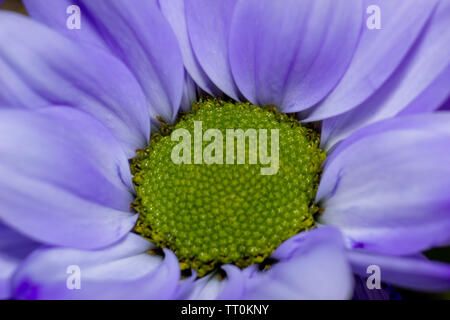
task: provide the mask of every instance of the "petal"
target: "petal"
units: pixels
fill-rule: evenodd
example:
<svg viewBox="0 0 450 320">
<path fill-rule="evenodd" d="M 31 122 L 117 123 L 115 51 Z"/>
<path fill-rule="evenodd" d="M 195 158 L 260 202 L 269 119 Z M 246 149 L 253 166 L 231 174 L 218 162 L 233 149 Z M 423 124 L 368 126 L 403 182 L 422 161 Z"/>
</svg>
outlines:
<svg viewBox="0 0 450 320">
<path fill-rule="evenodd" d="M 127 158 L 120 145 L 103 125 L 88 115 L 72 108 L 54 107 L 43 109 L 39 113 L 10 109 L 1 110 L 0 144 L 0 218 L 3 222 L 33 239 L 46 243 L 81 248 L 97 248 L 108 245 L 120 239 L 134 226 L 137 217 L 130 212 L 129 206 L 133 199 L 131 177 Z"/>
<path fill-rule="evenodd" d="M 416 0 L 399 3 L 388 0 L 382 0 L 375 3 L 380 7 L 382 26 L 382 30 L 374 30 L 364 27 L 361 38 L 354 56 L 344 76 L 332 93 L 312 109 L 306 120 L 313 121 L 325 119 L 345 112 L 359 105 L 375 92 L 389 77 L 399 65 L 421 33 L 438 2 L 437 0 Z M 371 0 L 364 0 L 364 8 L 368 8 L 374 2 Z"/>
<path fill-rule="evenodd" d="M 148 141 L 150 129 L 149 117 L 142 91 L 132 75 L 120 61 L 101 50 L 76 43 L 23 16 L 10 13 L 0 12 L 0 19 L 2 26 L 0 30 L 0 42 L 9 44 L 0 47 L 0 105 L 9 105 L 28 109 L 46 106 L 50 104 L 74 106 L 93 115 L 111 129 L 127 151 L 127 156 L 132 156 L 137 148 L 144 147 Z"/>
<path fill-rule="evenodd" d="M 197 99 L 197 93 L 198 89 L 196 85 L 192 79 L 189 75 L 189 74 L 185 73 L 185 81 L 184 86 L 183 95 L 181 103 L 181 111 L 183 112 L 187 112 L 191 110 L 192 105 Z"/>
<path fill-rule="evenodd" d="M 450 94 L 449 97 L 446 102 L 442 105 L 441 105 L 439 110 L 443 110 L 448 111 L 450 110 Z"/>
<path fill-rule="evenodd" d="M 355 287 L 353 295 L 352 300 L 402 300 L 401 296 L 390 286 L 384 283 L 380 283 L 381 287 L 380 289 L 370 289 L 367 285 L 367 278 L 370 274 L 366 274 L 362 277 L 355 275 Z"/>
<path fill-rule="evenodd" d="M 317 103 L 333 88 L 344 73 L 351 59 L 358 40 L 362 22 L 361 1 L 351 0 L 308 0 L 302 1 L 242 0 L 237 3 L 231 26 L 230 37 L 230 61 L 234 78 L 243 95 L 254 104 L 260 105 L 273 104 L 284 112 L 294 112 L 303 110 Z"/>
<path fill-rule="evenodd" d="M 180 48 L 184 64 L 185 67 L 191 77 L 200 88 L 206 92 L 212 95 L 218 94 L 220 91 L 211 81 L 203 70 L 194 54 L 187 30 L 184 0 L 158 0 L 161 10 L 171 26 L 177 38 Z"/>
<path fill-rule="evenodd" d="M 181 55 L 176 38 L 168 23 L 159 10 L 156 1 L 134 0 L 132 6 L 121 0 L 103 0 L 91 1 L 82 0 L 78 2 L 81 12 L 83 25 L 80 30 L 86 30 L 81 33 L 76 30 L 67 31 L 66 24 L 67 14 L 60 11 L 67 6 L 61 4 L 44 14 L 40 13 L 48 9 L 48 1 L 39 0 L 27 2 L 28 9 L 34 9 L 29 13 L 34 17 L 69 36 L 74 35 L 77 41 L 84 36 L 86 41 L 106 47 L 126 64 L 139 82 L 147 100 L 151 115 L 155 120 L 157 116 L 163 117 L 166 121 L 171 122 L 176 118 L 182 95 L 184 70 Z"/>
<path fill-rule="evenodd" d="M 166 251 L 164 260 L 158 256 L 152 256 L 146 252 L 153 248 L 152 244 L 137 235 L 130 233 L 124 240 L 115 245 L 102 250 L 90 251 L 83 251 L 65 248 L 42 248 L 33 253 L 19 269 L 13 279 L 14 297 L 18 299 L 168 299 L 176 292 L 179 279 L 179 266 L 175 255 L 170 251 Z M 69 285 L 76 283 L 73 277 L 77 275 L 74 271 L 79 271 L 79 289 Z"/>
<path fill-rule="evenodd" d="M 414 290 L 427 291 L 446 291 L 450 290 L 450 264 L 431 261 L 421 256 L 395 256 L 381 255 L 363 251 L 357 251 L 353 250 L 348 252 L 347 256 L 352 266 L 354 272 L 362 276 L 368 277 L 367 268 L 372 265 L 380 266 L 380 271 L 381 281 L 389 283 L 398 286 Z"/>
<path fill-rule="evenodd" d="M 296 242 L 296 248 L 290 254 L 286 254 L 286 247 L 279 252 L 275 252 L 274 257 L 282 260 L 275 264 L 267 271 L 263 272 L 250 272 L 246 284 L 245 299 L 347 299 L 351 297 L 353 289 L 353 276 L 346 260 L 344 247 L 341 235 L 337 229 L 326 227 L 322 227 L 297 235 L 292 241 Z"/>
<path fill-rule="evenodd" d="M 364 126 L 377 121 L 395 116 L 399 113 L 416 112 L 425 112 L 437 109 L 447 98 L 450 93 L 448 84 L 450 80 L 450 34 L 448 30 L 450 26 L 450 1 L 441 1 L 424 31 L 397 70 L 370 98 L 358 107 L 339 116 L 324 121 L 322 132 L 322 145 L 328 149 L 341 140 L 347 137 L 356 130 Z"/>
<path fill-rule="evenodd" d="M 197 300 L 236 300 L 242 297 L 244 290 L 244 277 L 242 271 L 234 265 L 226 265 L 221 268 L 226 272 L 227 277 L 224 279 L 219 279 L 218 274 L 212 274 L 193 281 L 189 282 L 189 289 L 184 290 L 183 294 L 178 297 L 178 299 Z"/>
<path fill-rule="evenodd" d="M 232 16 L 235 5 L 238 0 L 230 0 L 226 1 L 218 0 L 185 0 L 185 5 L 186 21 L 188 33 L 197 60 L 212 82 L 220 89 L 229 96 L 235 100 L 239 100 L 239 92 L 234 82 L 228 58 L 228 41 Z"/>
<path fill-rule="evenodd" d="M 44 0 L 22 0 L 27 12 L 32 18 L 69 37 L 77 42 L 86 42 L 99 47 L 106 49 L 108 45 L 97 31 L 95 24 L 86 13 L 86 11 L 80 9 L 80 29 L 69 29 L 67 26 L 68 21 L 71 21 L 70 17 L 74 14 L 75 10 L 71 6 L 76 5 L 73 0 L 62 0 L 54 1 L 50 6 L 48 1 Z"/>
<path fill-rule="evenodd" d="M 23 236 L 2 224 L 0 222 L 0 299 L 7 299 L 11 297 L 11 279 L 15 271 L 23 260 L 28 255 L 39 246 L 37 243 Z"/>
<path fill-rule="evenodd" d="M 384 253 L 399 254 L 412 254 L 436 246 L 450 244 L 450 204 L 447 190 L 450 190 L 450 154 L 448 144 L 450 137 L 450 112 L 400 117 L 380 122 L 358 131 L 341 143 L 327 159 L 315 201 L 321 201 L 325 210 L 321 217 L 321 223 L 338 226 L 345 235 L 353 240 L 353 246 Z"/>
</svg>

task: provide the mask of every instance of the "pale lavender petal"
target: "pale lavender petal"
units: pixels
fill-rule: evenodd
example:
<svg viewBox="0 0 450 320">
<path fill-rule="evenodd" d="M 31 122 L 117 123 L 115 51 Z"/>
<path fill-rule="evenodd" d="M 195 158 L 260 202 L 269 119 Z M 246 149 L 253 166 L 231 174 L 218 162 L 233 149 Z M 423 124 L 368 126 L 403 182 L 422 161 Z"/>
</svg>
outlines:
<svg viewBox="0 0 450 320">
<path fill-rule="evenodd" d="M 425 27 L 427 22 L 438 2 L 437 0 L 415 0 L 399 2 L 388 0 L 380 0 L 375 4 L 380 8 L 381 18 L 381 30 L 364 27 L 360 41 L 352 61 L 345 74 L 335 89 L 322 101 L 312 109 L 305 121 L 317 121 L 341 114 L 361 104 L 381 86 L 397 68 Z M 364 9 L 374 4 L 373 0 L 364 0 Z M 367 20 L 370 15 L 366 15 Z"/>
<path fill-rule="evenodd" d="M 167 299 L 172 298 L 177 289 L 180 273 L 178 261 L 174 254 L 168 250 L 164 250 L 165 258 L 150 255 L 147 251 L 154 248 L 151 243 L 137 235 L 130 233 L 125 239 L 113 246 L 101 250 L 89 251 L 84 251 L 66 248 L 42 248 L 32 254 L 19 269 L 13 279 L 14 295 L 16 299 Z M 78 272 L 80 276 L 79 289 L 73 287 L 78 283 L 71 276 Z"/>
<path fill-rule="evenodd" d="M 394 285 L 414 290 L 427 291 L 450 291 L 450 265 L 439 262 L 431 261 L 422 256 L 393 256 L 376 254 L 364 251 L 354 251 L 348 251 L 347 256 L 352 266 L 353 271 L 361 276 L 369 277 L 371 273 L 367 274 L 367 268 L 372 265 L 380 267 L 380 277 L 381 281 Z"/>
<path fill-rule="evenodd" d="M 0 105 L 32 109 L 56 104 L 73 106 L 89 113 L 109 127 L 120 141 L 130 157 L 134 154 L 136 149 L 144 147 L 148 142 L 150 130 L 150 123 L 144 95 L 134 77 L 120 61 L 102 50 L 75 42 L 26 17 L 17 14 L 0 12 L 0 42 L 9 44 L 0 47 Z"/>
<path fill-rule="evenodd" d="M 327 160 L 317 194 L 316 200 L 321 202 L 325 210 L 321 217 L 321 223 L 337 226 L 353 242 L 353 247 L 391 254 L 411 254 L 437 246 L 450 245 L 450 199 L 447 194 L 450 189 L 450 153 L 449 149 L 450 133 L 450 113 L 446 112 L 400 117 L 383 121 L 358 131 L 338 145 Z"/>
<path fill-rule="evenodd" d="M 233 99 L 238 100 L 240 95 L 232 76 L 228 55 L 228 41 L 231 21 L 235 5 L 238 0 L 229 0 L 225 1 L 219 0 L 185 0 L 186 23 L 190 41 L 196 57 L 203 70 L 217 87 Z"/>
<path fill-rule="evenodd" d="M 408 55 L 397 70 L 381 88 L 360 106 L 339 116 L 324 121 L 322 132 L 322 146 L 328 149 L 338 142 L 347 137 L 356 130 L 368 124 L 394 116 L 401 112 L 407 112 L 411 105 L 411 112 L 425 112 L 437 109 L 446 99 L 450 93 L 449 81 L 450 65 L 450 18 L 450 1 L 441 1 L 421 37 L 410 51 Z"/>
<path fill-rule="evenodd" d="M 176 118 L 181 101 L 183 89 L 184 72 L 183 63 L 177 40 L 169 24 L 160 11 L 156 1 L 134 0 L 132 5 L 125 1 L 119 0 L 80 0 L 81 9 L 95 22 L 96 28 L 108 44 L 110 49 L 129 67 L 138 80 L 146 96 L 152 118 L 159 116 L 172 123 Z"/>
<path fill-rule="evenodd" d="M 272 104 L 285 112 L 296 112 L 310 107 L 318 102 L 328 94 L 345 72 L 354 52 L 359 36 L 362 23 L 362 6 L 360 0 L 309 0 L 301 1 L 243 0 L 237 2 L 230 33 L 230 61 L 234 78 L 243 95 L 252 102 L 259 105 Z"/>
<path fill-rule="evenodd" d="M 106 49 L 107 45 L 97 30 L 94 22 L 90 18 L 86 11 L 82 10 L 74 0 L 59 0 L 50 2 L 47 0 L 22 0 L 28 14 L 34 19 L 65 35 L 78 42 L 85 42 Z M 75 16 L 73 16 L 79 8 L 80 10 L 80 29 L 70 29 L 67 27 L 67 23 L 73 23 Z M 79 7 L 77 8 L 73 7 L 74 5 Z"/>
<path fill-rule="evenodd" d="M 189 287 L 184 290 L 183 295 L 179 296 L 178 299 L 197 300 L 234 300 L 239 299 L 243 296 L 244 290 L 244 283 L 245 279 L 241 270 L 235 266 L 231 265 L 226 265 L 221 268 L 226 271 L 226 278 L 220 280 L 217 274 L 212 274 L 193 281 L 189 281 Z"/>
<path fill-rule="evenodd" d="M 199 87 L 206 92 L 213 95 L 219 92 L 219 90 L 211 81 L 205 73 L 198 62 L 193 52 L 187 29 L 186 21 L 184 0 L 158 0 L 161 10 L 171 26 L 177 38 L 179 44 L 185 67 L 189 74 Z"/>
<path fill-rule="evenodd" d="M 12 284 L 11 279 L 18 266 L 29 254 L 40 245 L 0 223 L 0 299 L 7 299 L 11 297 Z"/>
<path fill-rule="evenodd" d="M 447 100 L 442 106 L 441 104 L 440 110 L 449 111 L 450 109 L 450 95 L 448 100 L 447 98 Z"/>
<path fill-rule="evenodd" d="M 82 248 L 99 248 L 117 241 L 133 228 L 137 217 L 128 209 L 133 199 L 133 193 L 130 170 L 126 155 L 118 142 L 102 124 L 84 112 L 65 107 L 52 107 L 36 112 L 8 109 L 0 110 L 0 117 L 2 121 L 0 128 L 0 212 L 0 218 L 4 223 L 34 239 L 45 243 Z"/>
<path fill-rule="evenodd" d="M 352 300 L 401 300 L 401 297 L 391 286 L 381 282 L 381 289 L 373 289 L 372 287 L 368 287 L 367 282 L 367 275 L 361 277 L 355 274 L 355 286 L 353 295 Z"/>
<path fill-rule="evenodd" d="M 67 30 L 66 23 L 68 15 L 61 11 L 69 5 L 64 1 L 53 8 L 49 9 L 48 1 L 41 1 L 28 1 L 27 6 L 30 10 L 32 16 L 73 39 L 89 42 L 107 48 L 127 65 L 139 82 L 146 97 L 151 116 L 155 119 L 158 116 L 162 116 L 165 120 L 170 122 L 175 119 L 180 105 L 183 87 L 183 63 L 176 38 L 168 23 L 161 13 L 156 1 L 134 0 L 132 5 L 122 0 L 81 0 L 76 2 L 81 11 L 82 19 L 82 25 L 80 30 Z"/>
<path fill-rule="evenodd" d="M 246 288 L 244 299 L 347 299 L 351 297 L 353 289 L 353 276 L 346 259 L 344 246 L 340 232 L 336 228 L 322 227 L 296 235 L 295 245 L 289 244 L 289 250 L 285 247 L 279 252 L 275 252 L 274 257 L 282 259 L 268 270 L 263 272 L 256 271 L 255 268 L 247 270 Z"/>
</svg>

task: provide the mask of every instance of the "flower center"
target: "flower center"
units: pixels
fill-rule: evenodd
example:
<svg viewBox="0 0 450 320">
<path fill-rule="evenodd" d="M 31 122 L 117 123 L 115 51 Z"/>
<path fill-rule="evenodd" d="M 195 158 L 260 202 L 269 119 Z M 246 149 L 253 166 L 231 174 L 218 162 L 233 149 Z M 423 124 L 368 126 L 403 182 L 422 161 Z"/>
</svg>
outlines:
<svg viewBox="0 0 450 320">
<path fill-rule="evenodd" d="M 182 269 L 196 269 L 198 276 L 202 276 L 222 264 L 233 264 L 241 268 L 264 261 L 283 241 L 298 233 L 315 227 L 314 215 L 320 211 L 314 202 L 325 154 L 319 147 L 319 135 L 314 131 L 304 127 L 293 118 L 277 112 L 275 108 L 262 108 L 246 103 L 237 103 L 214 99 L 205 99 L 193 105 L 191 112 L 182 116 L 173 128 L 163 127 L 162 133 L 154 134 L 148 147 L 138 151 L 131 165 L 137 195 L 132 207 L 140 214 L 135 231 L 159 246 L 170 249 L 177 255 Z"/>
</svg>

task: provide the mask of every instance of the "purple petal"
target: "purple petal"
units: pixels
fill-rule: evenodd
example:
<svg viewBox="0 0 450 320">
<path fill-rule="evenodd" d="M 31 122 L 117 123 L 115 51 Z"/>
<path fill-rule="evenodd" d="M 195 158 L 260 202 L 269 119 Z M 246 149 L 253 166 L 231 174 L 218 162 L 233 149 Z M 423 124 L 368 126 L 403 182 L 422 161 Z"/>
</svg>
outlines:
<svg viewBox="0 0 450 320">
<path fill-rule="evenodd" d="M 449 146 L 450 136 L 450 113 L 440 113 L 401 117 L 380 122 L 356 132 L 340 144 L 332 153 L 327 160 L 317 194 L 316 200 L 321 201 L 325 211 L 321 217 L 321 222 L 339 227 L 346 236 L 352 239 L 354 247 L 392 254 L 412 254 L 436 246 L 450 244 L 450 199 L 447 194 L 450 189 L 450 169 L 448 165 L 450 158 Z"/>
<path fill-rule="evenodd" d="M 92 21 L 86 11 L 80 9 L 80 20 L 81 22 L 80 29 L 69 29 L 67 26 L 67 22 L 69 18 L 73 13 L 73 9 L 67 13 L 69 7 L 77 4 L 72 0 L 61 0 L 53 1 L 50 6 L 48 0 L 22 0 L 27 12 L 32 18 L 69 37 L 77 42 L 85 42 L 105 49 L 107 48 L 107 44 L 96 29 L 95 23 Z"/>
<path fill-rule="evenodd" d="M 337 229 L 326 227 L 322 227 L 297 235 L 295 241 L 288 244 L 289 249 L 285 246 L 279 251 L 275 252 L 274 257 L 282 260 L 275 264 L 269 270 L 264 272 L 251 271 L 246 270 L 249 277 L 246 282 L 245 299 L 346 299 L 351 297 L 353 289 L 353 276 L 346 260 L 344 247 L 341 235 Z"/>
<path fill-rule="evenodd" d="M 347 0 L 310 0 L 300 1 L 244 0 L 237 3 L 232 22 L 230 36 L 230 60 L 234 78 L 240 90 L 248 100 L 258 105 L 273 104 L 285 112 L 294 112 L 303 110 L 315 104 L 328 94 L 345 72 L 352 56 L 359 37 L 362 21 L 361 1 Z"/>
<path fill-rule="evenodd" d="M 234 300 L 239 299 L 242 297 L 244 290 L 244 277 L 241 270 L 235 266 L 231 265 L 226 265 L 221 268 L 226 271 L 227 277 L 224 279 L 220 279 L 215 273 L 196 280 L 189 282 L 189 287 L 183 290 L 183 294 L 178 297 L 178 299 L 197 300 Z"/>
<path fill-rule="evenodd" d="M 193 52 L 187 29 L 186 21 L 184 0 L 158 0 L 161 10 L 171 26 L 177 38 L 179 44 L 185 67 L 191 77 L 201 89 L 212 95 L 217 94 L 219 90 L 211 81 L 205 73 L 198 62 L 198 61 Z"/>
<path fill-rule="evenodd" d="M 32 251 L 36 249 L 39 245 L 33 241 L 23 236 L 2 224 L 0 222 L 0 299 L 7 299 L 11 297 L 11 279 L 15 271 L 25 257 L 29 255 Z"/>
<path fill-rule="evenodd" d="M 355 275 L 355 286 L 353 295 L 352 300 L 402 300 L 401 296 L 389 285 L 382 282 L 380 289 L 369 289 L 367 282 L 367 277 L 370 275 L 366 275 L 362 277 Z"/>
<path fill-rule="evenodd" d="M 392 117 L 403 111 L 403 113 L 412 112 L 425 112 L 437 109 L 447 98 L 450 92 L 449 86 L 450 76 L 450 34 L 448 30 L 450 26 L 450 1 L 441 1 L 423 33 L 397 70 L 379 90 L 360 106 L 339 116 L 324 121 L 322 132 L 322 145 L 326 148 L 330 148 L 339 141 L 345 138 L 358 129 L 368 124 L 384 119 Z"/>
<path fill-rule="evenodd" d="M 170 299 L 176 291 L 180 275 L 178 262 L 174 254 L 166 249 L 164 261 L 160 256 L 152 256 L 146 252 L 153 248 L 152 244 L 137 235 L 130 233 L 123 241 L 111 247 L 95 251 L 84 251 L 62 248 L 42 248 L 33 253 L 19 269 L 13 279 L 14 297 L 18 299 Z M 79 289 L 66 285 L 72 281 L 70 266 L 75 266 L 80 276 Z"/>
<path fill-rule="evenodd" d="M 197 100 L 197 94 L 198 88 L 188 73 L 185 73 L 185 79 L 184 86 L 183 95 L 181 103 L 181 111 L 186 112 L 190 111 L 193 103 Z"/>
<path fill-rule="evenodd" d="M 129 68 L 138 80 L 147 99 L 147 103 L 152 117 L 162 116 L 166 121 L 172 122 L 176 117 L 181 102 L 184 70 L 181 55 L 176 38 L 168 23 L 159 10 L 156 1 L 134 0 L 132 6 L 121 0 L 100 0 L 92 1 L 80 0 L 78 4 L 81 10 L 83 24 L 80 30 L 86 30 L 80 34 L 77 29 L 67 33 L 66 21 L 52 16 L 55 15 L 62 16 L 67 19 L 68 14 L 61 14 L 59 6 L 56 12 L 42 14 L 41 11 L 47 10 L 48 2 L 44 1 L 27 5 L 33 10 L 31 14 L 47 24 L 69 36 L 75 35 L 75 39 L 79 40 L 86 35 L 86 41 L 93 43 L 98 37 L 104 40 L 97 40 L 96 44 L 103 47 L 106 42 L 108 49 L 122 60 Z"/>
<path fill-rule="evenodd" d="M 421 256 L 395 256 L 381 255 L 363 251 L 349 251 L 347 255 L 354 272 L 362 276 L 368 277 L 367 268 L 372 265 L 380 266 L 380 271 L 381 281 L 394 285 L 414 290 L 427 291 L 446 291 L 450 290 L 450 265 L 443 263 L 431 261 Z"/>
<path fill-rule="evenodd" d="M 239 91 L 234 82 L 228 58 L 228 41 L 232 16 L 235 5 L 238 0 L 229 0 L 225 1 L 219 0 L 185 0 L 185 5 L 186 21 L 188 33 L 197 60 L 207 75 L 216 86 L 229 96 L 236 100 L 239 100 Z"/>
<path fill-rule="evenodd" d="M 31 238 L 45 243 L 80 248 L 99 248 L 117 241 L 133 227 L 137 217 L 131 213 L 129 207 L 133 199 L 131 177 L 127 158 L 120 145 L 107 128 L 90 116 L 73 108 L 54 107 L 43 109 L 39 113 L 10 109 L 0 110 L 2 122 L 0 131 L 0 220 Z"/>
<path fill-rule="evenodd" d="M 169 24 L 160 11 L 156 1 L 134 0 L 133 5 L 121 0 L 81 0 L 81 10 L 85 10 L 95 24 L 99 32 L 108 43 L 110 48 L 130 69 L 138 80 L 146 96 L 152 117 L 161 116 L 167 121 L 173 122 L 176 118 L 181 101 L 183 89 L 184 71 L 182 59 L 177 40 Z"/>
<path fill-rule="evenodd" d="M 345 112 L 359 105 L 375 92 L 389 77 L 399 65 L 424 28 L 438 2 L 437 0 L 416 0 L 399 3 L 388 0 L 382 0 L 375 3 L 381 8 L 382 30 L 370 30 L 367 26 L 363 28 L 362 36 L 352 61 L 344 76 L 332 93 L 312 109 L 305 121 L 315 121 L 325 119 Z M 365 0 L 364 9 L 373 4 L 373 0 Z"/>
<path fill-rule="evenodd" d="M 444 104 L 440 106 L 440 110 L 449 111 L 450 109 L 450 96 L 449 94 L 449 99 L 447 99 L 447 100 Z"/>
<path fill-rule="evenodd" d="M 16 14 L 1 12 L 0 19 L 2 26 L 0 30 L 0 41 L 9 44 L 0 47 L 0 104 L 30 109 L 51 105 L 66 105 L 76 107 L 93 115 L 111 129 L 127 151 L 127 156 L 132 156 L 137 148 L 144 147 L 148 141 L 150 129 L 149 117 L 142 91 L 132 75 L 120 61 L 99 49 L 78 44 L 25 17 Z"/>
</svg>

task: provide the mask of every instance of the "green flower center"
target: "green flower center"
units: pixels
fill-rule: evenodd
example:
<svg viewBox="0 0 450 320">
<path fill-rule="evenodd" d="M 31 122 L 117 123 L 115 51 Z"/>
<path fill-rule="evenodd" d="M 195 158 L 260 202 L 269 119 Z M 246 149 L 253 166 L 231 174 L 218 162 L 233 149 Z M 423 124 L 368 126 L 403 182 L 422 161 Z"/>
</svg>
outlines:
<svg viewBox="0 0 450 320">
<path fill-rule="evenodd" d="M 264 261 L 283 241 L 298 233 L 315 227 L 314 215 L 320 211 L 314 202 L 325 154 L 319 147 L 319 135 L 314 131 L 302 126 L 293 118 L 277 112 L 275 108 L 262 108 L 246 103 L 227 102 L 222 100 L 205 99 L 195 104 L 191 112 L 180 117 L 176 125 L 169 128 L 163 125 L 162 133 L 154 134 L 148 147 L 138 151 L 131 165 L 137 195 L 132 207 L 140 214 L 135 231 L 159 246 L 171 249 L 179 259 L 181 269 L 195 269 L 200 277 L 223 264 L 233 264 L 241 268 Z"/>
</svg>

